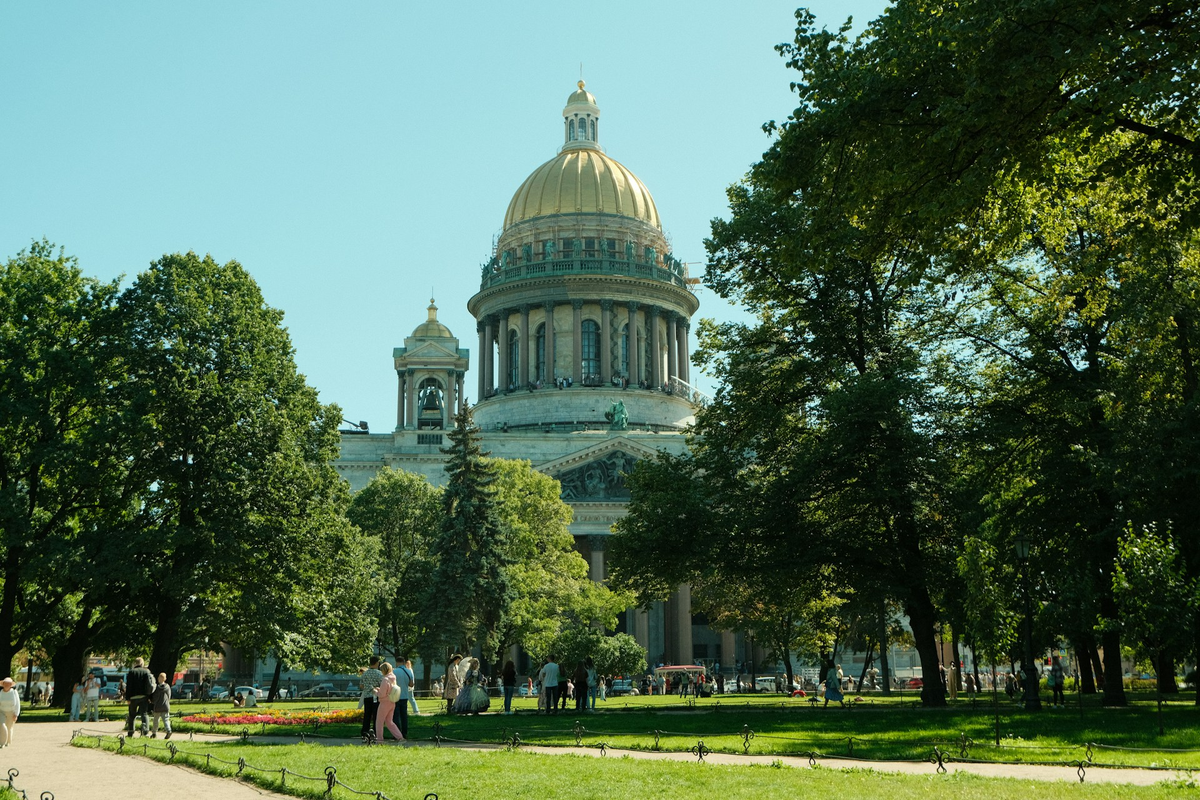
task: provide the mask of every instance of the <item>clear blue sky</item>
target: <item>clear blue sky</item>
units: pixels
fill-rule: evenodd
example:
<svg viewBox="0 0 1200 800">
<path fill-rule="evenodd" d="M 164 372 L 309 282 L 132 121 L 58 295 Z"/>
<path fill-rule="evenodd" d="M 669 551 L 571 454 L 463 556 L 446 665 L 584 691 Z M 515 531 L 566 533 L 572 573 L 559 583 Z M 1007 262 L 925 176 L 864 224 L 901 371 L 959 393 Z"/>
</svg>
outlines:
<svg viewBox="0 0 1200 800">
<path fill-rule="evenodd" d="M 677 256 L 702 275 L 709 221 L 728 212 L 724 193 L 768 147 L 761 123 L 785 119 L 795 105 L 790 73 L 772 47 L 794 35 L 794 4 L 769 0 L 572 3 L 65 2 L 9 0 L 0 5 L 0 258 L 7 259 L 43 236 L 67 249 L 90 276 L 131 278 L 164 253 L 191 250 L 241 262 L 261 286 L 268 303 L 284 311 L 301 370 L 327 401 L 381 433 L 395 426 L 395 379 L 390 352 L 422 321 L 432 291 L 444 321 L 477 358 L 477 335 L 464 304 L 474 292 L 513 191 L 562 144 L 561 109 L 582 72 L 602 111 L 601 145 L 649 186 Z M 859 28 L 884 10 L 882 0 L 810 3 L 820 22 L 834 29 L 849 15 Z M 739 313 L 702 288 L 699 316 L 726 319 Z"/>
</svg>

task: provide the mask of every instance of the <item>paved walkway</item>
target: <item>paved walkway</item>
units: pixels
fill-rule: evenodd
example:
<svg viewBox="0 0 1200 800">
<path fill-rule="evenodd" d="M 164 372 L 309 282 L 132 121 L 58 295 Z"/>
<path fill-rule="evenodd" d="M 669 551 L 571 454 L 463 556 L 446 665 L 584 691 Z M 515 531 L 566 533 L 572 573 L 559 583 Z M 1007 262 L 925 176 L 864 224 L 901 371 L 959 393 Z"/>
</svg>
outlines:
<svg viewBox="0 0 1200 800">
<path fill-rule="evenodd" d="M 80 723 L 58 722 L 17 723 L 15 744 L 0 750 L 0 779 L 5 778 L 12 767 L 20 771 L 13 784 L 33 799 L 50 790 L 56 800 L 256 800 L 288 797 L 241 782 L 207 775 L 185 766 L 165 764 L 137 757 L 119 757 L 96 749 L 72 747 L 69 743 L 73 731 L 81 727 Z M 946 769 L 991 777 L 1078 782 L 1078 771 L 1073 767 L 949 763 Z M 1086 782 L 1146 785 L 1187 776 L 1187 773 L 1134 769 L 1093 768 L 1086 770 Z M 926 762 L 881 763 L 840 759 L 821 759 L 822 768 L 867 768 L 890 773 L 932 775 L 936 766 Z M 782 763 L 795 768 L 808 768 L 807 758 L 763 755 L 742 756 L 716 753 L 705 756 L 708 763 L 737 765 Z M 608 757 L 626 756 L 644 760 L 695 761 L 692 754 L 608 750 Z M 599 749 L 526 746 L 521 749 L 528 752 L 603 757 Z M 123 728 L 119 721 L 82 725 L 86 730 L 115 735 Z M 234 741 L 235 737 L 198 734 L 192 743 Z M 359 746 L 358 740 L 309 740 L 332 746 Z M 295 737 L 254 737 L 259 742 L 295 743 Z M 461 745 L 465 750 L 494 751 L 502 748 L 491 745 Z M 184 746 L 188 739 L 177 735 L 173 740 Z M 417 747 L 434 747 L 430 742 L 419 742 Z"/>
</svg>

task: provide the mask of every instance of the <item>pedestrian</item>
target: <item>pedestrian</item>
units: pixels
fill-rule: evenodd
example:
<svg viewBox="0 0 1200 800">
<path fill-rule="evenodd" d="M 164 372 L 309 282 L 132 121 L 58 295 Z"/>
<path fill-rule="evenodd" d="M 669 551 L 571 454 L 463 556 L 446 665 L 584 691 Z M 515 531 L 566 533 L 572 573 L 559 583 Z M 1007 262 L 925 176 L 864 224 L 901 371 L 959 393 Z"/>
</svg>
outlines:
<svg viewBox="0 0 1200 800">
<path fill-rule="evenodd" d="M 513 697 L 516 691 L 517 677 L 514 663 L 511 659 L 505 662 L 502 672 L 502 684 L 504 700 L 504 715 L 510 715 L 513 713 L 511 707 Z"/>
<path fill-rule="evenodd" d="M 84 711 L 83 716 L 86 721 L 98 722 L 99 714 L 98 710 L 99 706 L 100 680 L 94 673 L 89 673 L 84 682 Z"/>
<path fill-rule="evenodd" d="M 570 681 L 570 677 L 565 671 L 564 665 L 559 665 L 560 670 L 559 675 L 558 694 L 561 710 L 566 710 L 569 697 Z"/>
<path fill-rule="evenodd" d="M 368 666 L 362 673 L 360 697 L 363 709 L 363 718 L 360 730 L 360 735 L 365 742 L 377 737 L 375 722 L 378 710 L 378 700 L 375 695 L 375 691 L 381 684 L 383 676 L 379 668 L 380 659 L 379 655 L 371 655 Z"/>
<path fill-rule="evenodd" d="M 442 695 L 447 702 L 447 714 L 454 714 L 454 704 L 462 684 L 461 676 L 458 671 L 458 666 L 462 659 L 461 655 L 455 653 L 451 657 L 446 669 L 444 688 Z"/>
<path fill-rule="evenodd" d="M 1061 664 L 1059 657 L 1055 656 L 1052 660 L 1052 665 L 1048 679 L 1048 684 L 1052 690 L 1052 705 L 1057 706 L 1065 706 L 1065 697 L 1064 693 L 1065 673 Z"/>
<path fill-rule="evenodd" d="M 598 678 L 593 659 L 589 657 L 585 661 L 587 690 L 588 710 L 594 712 L 596 709 L 596 703 L 598 691 Z"/>
<path fill-rule="evenodd" d="M 14 687 L 14 680 L 10 677 L 6 677 L 0 683 L 0 747 L 6 747 L 12 743 L 15 724 L 21 713 L 20 697 Z"/>
<path fill-rule="evenodd" d="M 586 661 L 580 659 L 573 674 L 572 679 L 575 695 L 575 710 L 578 712 L 583 712 L 587 710 L 588 695 L 588 670 Z"/>
<path fill-rule="evenodd" d="M 409 701 L 412 710 L 412 714 L 417 715 L 420 713 L 417 702 L 415 684 L 410 694 Z M 406 658 L 404 664 L 408 669 L 409 672 L 415 675 L 411 658 Z"/>
<path fill-rule="evenodd" d="M 378 733 L 378 742 L 382 744 L 385 739 L 385 729 L 391 732 L 397 743 L 403 740 L 403 736 L 393 719 L 393 715 L 396 705 L 400 699 L 400 688 L 397 684 L 396 677 L 390 664 L 386 661 L 378 665 L 382 675 L 381 684 L 374 691 L 379 704 L 377 712 L 376 729 Z"/>
<path fill-rule="evenodd" d="M 557 703 L 560 681 L 560 669 L 552 654 L 547 656 L 545 664 L 541 671 L 542 681 L 542 690 L 546 697 L 546 705 L 547 713 L 558 714 Z"/>
<path fill-rule="evenodd" d="M 146 666 L 143 658 L 139 657 L 134 660 L 134 667 L 127 674 L 124 682 L 126 698 L 128 702 L 128 710 L 125 731 L 126 735 L 130 737 L 134 736 L 135 718 L 140 717 L 141 721 L 141 732 L 143 737 L 147 736 L 149 732 L 150 699 L 155 689 L 155 679 Z"/>
<path fill-rule="evenodd" d="M 946 673 L 946 678 L 949 697 L 951 701 L 956 701 L 958 692 L 958 664 L 952 663 Z"/>
<path fill-rule="evenodd" d="M 845 708 L 844 697 L 841 690 L 841 685 L 840 664 L 838 674 L 832 671 L 828 672 L 825 681 L 824 704 L 827 707 L 830 700 L 838 701 Z"/>
<path fill-rule="evenodd" d="M 393 712 L 393 721 L 398 725 L 402 740 L 406 740 L 408 736 L 408 718 L 409 702 L 415 688 L 415 676 L 410 667 L 411 661 L 399 658 L 394 673 L 396 684 L 400 689 L 400 696 Z"/>
<path fill-rule="evenodd" d="M 164 738 L 169 739 L 172 734 L 170 719 L 171 686 L 166 682 L 166 673 L 159 673 L 158 682 L 152 694 L 152 725 L 151 738 L 156 738 L 160 719 L 164 722 Z"/>
<path fill-rule="evenodd" d="M 80 711 L 82 706 L 83 692 L 83 686 L 82 681 L 76 681 L 72 688 L 71 702 L 69 720 L 75 722 L 80 720 Z"/>
</svg>

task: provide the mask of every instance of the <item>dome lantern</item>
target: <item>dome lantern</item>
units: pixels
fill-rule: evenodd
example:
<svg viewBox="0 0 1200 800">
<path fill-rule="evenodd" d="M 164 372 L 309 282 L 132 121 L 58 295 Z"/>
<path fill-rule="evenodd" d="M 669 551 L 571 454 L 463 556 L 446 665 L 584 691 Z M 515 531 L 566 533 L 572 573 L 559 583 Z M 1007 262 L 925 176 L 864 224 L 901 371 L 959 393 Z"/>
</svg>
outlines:
<svg viewBox="0 0 1200 800">
<path fill-rule="evenodd" d="M 571 149 L 599 149 L 598 140 L 598 124 L 600 113 L 594 96 L 585 90 L 585 82 L 581 79 L 577 84 L 578 90 L 570 95 L 563 110 L 564 124 L 564 144 L 560 151 Z"/>
</svg>

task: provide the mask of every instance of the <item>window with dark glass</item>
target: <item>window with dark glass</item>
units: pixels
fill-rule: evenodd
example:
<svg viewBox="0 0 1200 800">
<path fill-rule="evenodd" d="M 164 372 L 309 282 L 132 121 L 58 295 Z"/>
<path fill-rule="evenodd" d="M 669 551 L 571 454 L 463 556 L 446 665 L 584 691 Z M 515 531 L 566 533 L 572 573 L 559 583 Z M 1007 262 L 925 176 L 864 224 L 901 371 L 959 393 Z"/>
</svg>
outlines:
<svg viewBox="0 0 1200 800">
<path fill-rule="evenodd" d="M 582 374 L 590 376 L 598 376 L 600 372 L 600 333 L 599 324 L 593 320 L 583 320 L 581 328 L 581 342 Z"/>
</svg>

